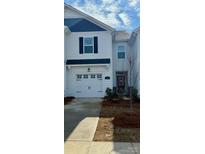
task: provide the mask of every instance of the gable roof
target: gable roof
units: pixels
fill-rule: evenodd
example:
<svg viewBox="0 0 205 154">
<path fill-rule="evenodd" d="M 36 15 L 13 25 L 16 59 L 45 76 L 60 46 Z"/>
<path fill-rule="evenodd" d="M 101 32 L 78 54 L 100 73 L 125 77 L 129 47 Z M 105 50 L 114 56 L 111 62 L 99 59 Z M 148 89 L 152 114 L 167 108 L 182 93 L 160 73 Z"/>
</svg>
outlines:
<svg viewBox="0 0 205 154">
<path fill-rule="evenodd" d="M 65 19 L 64 20 L 64 26 L 65 26 L 69 27 L 71 32 L 82 32 L 97 31 L 107 31 L 101 27 L 86 19 L 82 18 L 67 18 Z"/>
<path fill-rule="evenodd" d="M 87 19 L 88 21 L 93 22 L 99 26 L 109 31 L 114 31 L 115 29 L 108 25 L 107 25 L 100 21 L 84 13 L 73 7 L 72 6 L 65 3 L 64 2 L 64 7 L 68 8 L 73 11 L 78 13 Z"/>
</svg>

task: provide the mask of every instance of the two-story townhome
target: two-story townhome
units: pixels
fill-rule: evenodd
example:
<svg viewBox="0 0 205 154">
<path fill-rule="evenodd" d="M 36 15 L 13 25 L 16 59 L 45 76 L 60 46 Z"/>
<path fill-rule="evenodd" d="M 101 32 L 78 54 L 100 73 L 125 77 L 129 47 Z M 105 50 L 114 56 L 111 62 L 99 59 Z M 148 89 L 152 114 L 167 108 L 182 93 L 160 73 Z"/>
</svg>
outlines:
<svg viewBox="0 0 205 154">
<path fill-rule="evenodd" d="M 113 89 L 118 93 L 124 94 L 128 94 L 130 86 L 137 85 L 136 88 L 140 85 L 133 80 L 135 80 L 134 76 L 137 71 L 130 69 L 129 61 L 131 57 L 137 56 L 133 52 L 137 51 L 134 49 L 139 47 L 135 43 L 135 31 L 131 34 L 124 31 L 117 31 L 111 27 L 72 7 L 72 6 L 65 4 L 64 7 L 64 96 L 85 97 L 101 97 L 105 96 L 105 92 L 107 88 Z M 138 68 L 138 66 L 135 66 L 134 69 Z"/>
<path fill-rule="evenodd" d="M 64 17 L 65 51 L 64 50 L 65 56 L 64 62 L 65 68 L 64 67 L 65 75 L 65 89 L 64 87 L 65 96 L 86 97 L 103 97 L 105 94 L 106 87 L 113 88 L 112 55 L 112 42 L 114 29 L 111 27 L 89 16 L 70 6 L 65 4 L 64 7 Z"/>
</svg>

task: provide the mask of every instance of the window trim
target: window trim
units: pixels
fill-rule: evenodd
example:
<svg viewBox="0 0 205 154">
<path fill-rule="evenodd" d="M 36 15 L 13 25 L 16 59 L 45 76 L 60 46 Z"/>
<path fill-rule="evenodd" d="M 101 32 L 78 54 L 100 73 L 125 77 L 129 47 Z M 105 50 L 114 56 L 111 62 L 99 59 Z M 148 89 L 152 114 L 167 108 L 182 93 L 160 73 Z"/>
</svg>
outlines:
<svg viewBox="0 0 205 154">
<path fill-rule="evenodd" d="M 97 78 L 98 80 L 102 80 L 102 74 L 97 74 Z"/>
<path fill-rule="evenodd" d="M 81 81 L 83 76 L 81 75 L 83 74 L 77 74 L 76 76 L 76 80 L 79 81 Z"/>
<path fill-rule="evenodd" d="M 83 74 L 83 79 L 88 79 L 89 77 L 89 75 L 87 74 Z M 87 78 L 84 77 L 87 76 Z"/>
<path fill-rule="evenodd" d="M 83 37 L 83 54 L 94 54 L 94 37 Z M 92 40 L 92 45 L 85 45 L 85 39 L 87 38 L 91 38 Z M 85 52 L 85 48 L 86 46 L 90 46 L 88 47 L 92 46 L 92 53 L 87 53 Z"/>
<path fill-rule="evenodd" d="M 93 79 L 97 78 L 96 77 L 96 74 L 90 74 L 90 78 Z"/>
<path fill-rule="evenodd" d="M 124 60 L 126 57 L 125 45 L 118 45 L 117 48 L 117 59 L 122 60 Z M 118 55 L 120 53 L 124 53 L 125 57 L 124 55 L 124 58 L 119 58 Z M 124 51 L 119 51 L 119 47 L 122 46 L 124 49 Z"/>
<path fill-rule="evenodd" d="M 118 52 L 117 55 L 118 59 L 125 59 L 125 52 Z M 119 57 L 119 54 L 123 53 L 124 53 L 124 57 L 122 58 L 123 57 Z"/>
</svg>

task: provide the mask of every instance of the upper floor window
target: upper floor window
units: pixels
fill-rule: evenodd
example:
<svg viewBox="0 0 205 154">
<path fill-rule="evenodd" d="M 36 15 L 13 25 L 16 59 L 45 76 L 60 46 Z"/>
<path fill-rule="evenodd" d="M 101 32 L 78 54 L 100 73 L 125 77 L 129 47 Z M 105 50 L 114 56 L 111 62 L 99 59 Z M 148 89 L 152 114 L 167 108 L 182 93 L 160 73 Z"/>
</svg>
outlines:
<svg viewBox="0 0 205 154">
<path fill-rule="evenodd" d="M 125 59 L 125 46 L 120 45 L 119 47 L 118 45 L 118 52 L 117 53 L 118 59 Z"/>
<path fill-rule="evenodd" d="M 79 37 L 79 54 L 85 54 L 83 53 L 87 54 L 91 53 L 92 55 L 92 53 L 97 54 L 98 52 L 98 37 L 96 36 L 92 37 Z"/>
<path fill-rule="evenodd" d="M 94 44 L 93 37 L 85 37 L 84 40 L 84 53 L 93 53 L 94 48 Z"/>
</svg>

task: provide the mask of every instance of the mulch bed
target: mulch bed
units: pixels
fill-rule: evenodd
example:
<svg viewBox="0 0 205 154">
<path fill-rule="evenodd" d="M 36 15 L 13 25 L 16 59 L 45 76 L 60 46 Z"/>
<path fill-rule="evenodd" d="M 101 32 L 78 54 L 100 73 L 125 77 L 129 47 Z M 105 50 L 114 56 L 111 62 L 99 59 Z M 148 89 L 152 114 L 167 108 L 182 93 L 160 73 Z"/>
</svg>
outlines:
<svg viewBox="0 0 205 154">
<path fill-rule="evenodd" d="M 113 123 L 116 127 L 117 126 L 124 128 L 140 128 L 140 115 L 138 113 L 132 112 L 128 113 L 130 112 L 125 112 L 123 113 L 118 116 L 114 118 Z"/>
<path fill-rule="evenodd" d="M 70 104 L 74 98 L 75 97 L 64 97 L 64 105 Z"/>
<path fill-rule="evenodd" d="M 95 134 L 94 141 L 106 141 L 125 142 L 139 142 L 140 140 L 140 103 L 133 103 L 133 108 L 132 112 L 130 109 L 130 105 L 129 101 L 125 100 L 121 100 L 123 101 L 114 101 L 116 102 L 110 101 L 103 101 L 97 128 Z"/>
</svg>

